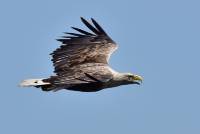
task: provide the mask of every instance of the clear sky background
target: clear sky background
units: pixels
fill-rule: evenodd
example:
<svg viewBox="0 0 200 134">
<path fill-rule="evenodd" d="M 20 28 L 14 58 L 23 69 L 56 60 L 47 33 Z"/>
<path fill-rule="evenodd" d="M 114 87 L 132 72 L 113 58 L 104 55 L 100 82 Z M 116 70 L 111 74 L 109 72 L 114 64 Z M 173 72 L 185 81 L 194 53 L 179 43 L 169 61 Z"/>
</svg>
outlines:
<svg viewBox="0 0 200 134">
<path fill-rule="evenodd" d="M 200 21 L 200 2 L 197 0 L 140 0 L 136 1 L 126 0 L 121 1 L 113 0 L 100 0 L 96 1 L 88 0 L 61 0 L 47 1 L 36 0 L 32 1 L 24 0 L 0 0 L 0 59 L 1 63 L 0 72 L 1 89 L 0 98 L 0 134 L 104 134 L 194 134 L 200 134 Z M 86 93 L 63 90 L 58 92 L 43 92 L 35 88 L 20 88 L 17 86 L 20 81 L 27 78 L 44 78 L 52 75 L 53 67 L 48 54 L 58 47 L 59 43 L 55 39 L 64 34 L 61 32 L 72 31 L 69 26 L 75 26 L 86 29 L 80 21 L 80 16 L 87 18 L 93 17 L 100 23 L 107 32 L 119 45 L 119 49 L 112 56 L 110 63 L 115 70 L 122 72 L 130 72 L 139 74 L 144 77 L 144 81 L 141 86 L 135 85 L 131 85 L 108 89 L 93 93 Z"/>
</svg>

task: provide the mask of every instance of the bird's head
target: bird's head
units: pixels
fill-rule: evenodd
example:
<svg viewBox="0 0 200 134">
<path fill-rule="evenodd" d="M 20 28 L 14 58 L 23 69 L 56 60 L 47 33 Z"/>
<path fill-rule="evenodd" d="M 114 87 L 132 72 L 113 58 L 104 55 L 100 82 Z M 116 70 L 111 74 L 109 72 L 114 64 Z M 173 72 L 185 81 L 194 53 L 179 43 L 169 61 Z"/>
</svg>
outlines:
<svg viewBox="0 0 200 134">
<path fill-rule="evenodd" d="M 140 85 L 142 83 L 143 79 L 141 76 L 134 74 L 129 73 L 125 73 L 124 75 L 123 73 L 123 80 L 127 82 L 129 84 L 136 84 Z"/>
</svg>

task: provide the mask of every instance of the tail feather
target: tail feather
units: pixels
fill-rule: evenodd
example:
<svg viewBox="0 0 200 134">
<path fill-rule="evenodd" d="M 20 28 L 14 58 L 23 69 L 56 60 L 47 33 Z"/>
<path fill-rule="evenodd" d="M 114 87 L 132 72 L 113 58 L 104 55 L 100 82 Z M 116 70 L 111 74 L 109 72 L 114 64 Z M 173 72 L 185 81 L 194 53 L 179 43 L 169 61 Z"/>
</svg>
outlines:
<svg viewBox="0 0 200 134">
<path fill-rule="evenodd" d="M 29 87 L 33 86 L 37 88 L 40 88 L 44 91 L 57 91 L 58 88 L 53 84 L 50 82 L 46 81 L 46 79 L 25 79 L 27 80 L 23 80 L 19 85 L 19 86 L 24 87 Z"/>
<path fill-rule="evenodd" d="M 38 86 L 46 85 L 50 85 L 52 83 L 46 82 L 44 82 L 43 79 L 27 79 L 23 81 L 20 83 L 21 88 L 22 87 L 26 87 L 35 86 L 35 87 Z"/>
</svg>

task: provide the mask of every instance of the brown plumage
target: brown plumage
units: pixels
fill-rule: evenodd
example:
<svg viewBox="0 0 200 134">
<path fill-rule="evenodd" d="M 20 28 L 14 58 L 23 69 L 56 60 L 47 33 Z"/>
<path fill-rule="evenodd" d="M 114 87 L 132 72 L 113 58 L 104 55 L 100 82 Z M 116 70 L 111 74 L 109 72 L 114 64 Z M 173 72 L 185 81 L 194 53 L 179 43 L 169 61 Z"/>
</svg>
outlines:
<svg viewBox="0 0 200 134">
<path fill-rule="evenodd" d="M 78 28 L 72 27 L 72 28 L 80 33 L 66 33 L 67 35 L 60 39 L 57 40 L 63 44 L 51 54 L 53 58 L 52 59 L 55 69 L 54 71 L 56 75 L 46 79 L 42 79 L 26 80 L 20 85 L 25 86 L 30 86 L 41 87 L 45 91 L 52 91 L 50 90 L 56 91 L 61 89 L 65 89 L 79 91 L 89 92 L 98 91 L 105 88 L 113 87 L 121 85 L 130 84 L 139 84 L 137 80 L 141 81 L 143 79 L 139 76 L 128 73 L 119 73 L 113 70 L 108 66 L 108 62 L 111 55 L 117 48 L 116 43 L 110 38 L 99 24 L 93 19 L 91 18 L 92 24 L 87 21 L 81 17 L 82 22 L 90 29 L 93 33 L 88 32 Z"/>
</svg>

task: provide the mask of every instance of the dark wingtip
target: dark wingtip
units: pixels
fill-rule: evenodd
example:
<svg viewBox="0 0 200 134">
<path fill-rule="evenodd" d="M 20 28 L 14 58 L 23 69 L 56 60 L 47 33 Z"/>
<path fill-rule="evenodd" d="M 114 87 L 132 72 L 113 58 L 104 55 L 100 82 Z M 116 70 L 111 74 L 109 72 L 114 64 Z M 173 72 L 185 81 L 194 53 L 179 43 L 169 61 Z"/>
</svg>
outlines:
<svg viewBox="0 0 200 134">
<path fill-rule="evenodd" d="M 91 18 L 92 22 L 101 34 L 107 35 L 103 28 L 100 26 L 94 18 Z"/>
<path fill-rule="evenodd" d="M 79 37 L 81 37 L 86 36 L 86 35 L 74 33 L 68 32 L 64 32 L 65 34 L 74 36 Z"/>
<path fill-rule="evenodd" d="M 96 22 L 96 20 L 95 19 L 91 17 L 91 20 Z"/>
<path fill-rule="evenodd" d="M 63 39 L 56 39 L 57 41 L 62 42 L 65 40 Z"/>
<path fill-rule="evenodd" d="M 87 19 L 85 19 L 81 16 L 80 18 L 82 21 L 85 20 Z"/>
<path fill-rule="evenodd" d="M 91 36 L 94 36 L 94 34 L 88 32 L 81 29 L 74 27 L 70 27 L 73 29 L 83 34 Z"/>
<path fill-rule="evenodd" d="M 82 17 L 81 16 L 81 21 L 93 32 L 98 35 L 101 34 L 99 30 L 98 32 L 98 29 L 97 29 L 85 19 Z"/>
</svg>

